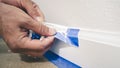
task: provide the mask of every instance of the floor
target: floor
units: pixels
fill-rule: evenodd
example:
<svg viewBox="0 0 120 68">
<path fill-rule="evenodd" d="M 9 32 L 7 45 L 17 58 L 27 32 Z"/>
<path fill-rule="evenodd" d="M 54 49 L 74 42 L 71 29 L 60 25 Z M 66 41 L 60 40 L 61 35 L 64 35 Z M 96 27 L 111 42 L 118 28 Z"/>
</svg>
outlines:
<svg viewBox="0 0 120 68">
<path fill-rule="evenodd" d="M 5 43 L 1 38 L 0 40 L 0 68 L 58 68 L 56 66 L 51 63 L 46 59 L 43 57 L 34 59 L 34 58 L 26 56 L 27 55 L 22 55 L 17 53 L 13 53 L 9 52 L 9 49 Z"/>
</svg>

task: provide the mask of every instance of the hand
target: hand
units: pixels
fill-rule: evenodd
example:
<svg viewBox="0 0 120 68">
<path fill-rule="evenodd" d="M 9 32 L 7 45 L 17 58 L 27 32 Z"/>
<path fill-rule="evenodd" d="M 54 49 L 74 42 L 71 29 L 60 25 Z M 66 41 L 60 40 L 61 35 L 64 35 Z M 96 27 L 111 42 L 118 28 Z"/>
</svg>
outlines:
<svg viewBox="0 0 120 68">
<path fill-rule="evenodd" d="M 22 53 L 33 56 L 41 56 L 49 49 L 51 45 L 49 45 L 53 42 L 54 38 L 53 36 L 49 36 L 54 34 L 55 34 L 55 31 L 54 30 L 49 28 L 42 24 L 30 17 L 30 16 L 20 9 L 16 7 L 2 3 L 0 3 L 0 30 L 1 35 L 9 47 L 13 52 Z M 49 37 L 44 38 L 41 40 L 30 40 L 32 39 L 28 37 L 28 29 L 32 30 L 37 33 L 43 35 L 47 36 Z"/>
<path fill-rule="evenodd" d="M 15 6 L 23 10 L 28 14 L 34 19 L 40 22 L 43 22 L 44 20 L 44 16 L 42 12 L 39 8 L 36 3 L 35 3 L 31 0 L 1 0 L 2 2 L 7 4 Z"/>
</svg>

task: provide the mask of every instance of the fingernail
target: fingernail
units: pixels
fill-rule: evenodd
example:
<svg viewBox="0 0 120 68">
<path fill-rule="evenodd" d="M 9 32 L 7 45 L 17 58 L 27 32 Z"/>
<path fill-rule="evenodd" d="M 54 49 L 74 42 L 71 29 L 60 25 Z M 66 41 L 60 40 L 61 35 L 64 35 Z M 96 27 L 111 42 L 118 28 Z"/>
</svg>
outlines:
<svg viewBox="0 0 120 68">
<path fill-rule="evenodd" d="M 56 34 L 56 30 L 52 28 L 49 28 L 49 34 L 51 35 L 55 35 Z"/>
</svg>

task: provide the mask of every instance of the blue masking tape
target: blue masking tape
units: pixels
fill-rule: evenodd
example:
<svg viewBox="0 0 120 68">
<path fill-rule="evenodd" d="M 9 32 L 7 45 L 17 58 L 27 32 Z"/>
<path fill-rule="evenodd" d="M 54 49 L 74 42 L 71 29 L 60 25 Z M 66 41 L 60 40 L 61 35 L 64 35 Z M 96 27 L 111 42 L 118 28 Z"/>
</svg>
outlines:
<svg viewBox="0 0 120 68">
<path fill-rule="evenodd" d="M 58 32 L 55 34 L 55 38 L 56 38 L 64 42 L 66 41 L 66 39 L 64 35 L 64 34 Z"/>
<path fill-rule="evenodd" d="M 57 32 L 57 34 L 55 36 L 56 38 L 70 45 L 74 45 L 78 47 L 79 45 L 78 32 L 79 34 L 80 29 L 76 29 L 70 28 L 72 29 L 67 29 L 66 33 L 61 32 Z"/>
<path fill-rule="evenodd" d="M 30 38 L 35 39 L 40 39 L 41 36 L 38 34 L 33 32 L 32 35 L 32 37 Z"/>
<path fill-rule="evenodd" d="M 80 30 L 81 29 L 67 29 L 67 37 L 70 39 L 71 43 L 72 44 L 76 46 L 79 46 L 78 34 Z"/>
<path fill-rule="evenodd" d="M 62 57 L 60 57 L 60 56 L 56 54 L 51 51 L 47 51 L 44 55 L 45 57 L 59 68 L 81 68 L 81 67 L 67 60 Z"/>
<path fill-rule="evenodd" d="M 60 56 L 56 54 L 51 51 L 47 51 L 44 55 L 48 60 L 54 64 L 59 68 L 81 68 L 81 67 L 71 62 Z M 67 37 L 64 33 L 60 33 L 58 32 L 55 36 L 55 37 L 62 41 L 66 42 L 66 43 L 74 45 L 79 46 L 78 41 L 78 34 L 79 30 L 72 29 L 68 29 L 67 32 Z M 41 36 L 38 34 L 33 32 L 32 35 L 32 37 L 30 38 L 35 39 L 40 39 Z"/>
<path fill-rule="evenodd" d="M 70 45 L 74 45 L 78 47 L 79 45 L 78 32 L 79 34 L 80 29 L 76 29 L 71 28 L 67 29 L 66 33 L 61 32 L 57 32 L 55 35 L 55 39 L 56 38 Z M 41 36 L 38 34 L 33 32 L 32 35 L 32 39 L 40 39 Z"/>
</svg>

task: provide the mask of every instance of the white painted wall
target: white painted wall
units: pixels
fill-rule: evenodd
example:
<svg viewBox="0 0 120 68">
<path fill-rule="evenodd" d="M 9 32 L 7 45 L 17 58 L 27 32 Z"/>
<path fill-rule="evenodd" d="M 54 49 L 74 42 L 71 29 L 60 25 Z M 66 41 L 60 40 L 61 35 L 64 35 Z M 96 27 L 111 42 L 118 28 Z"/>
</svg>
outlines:
<svg viewBox="0 0 120 68">
<path fill-rule="evenodd" d="M 72 47 L 68 47 L 67 44 L 65 44 L 61 42 L 53 46 L 51 50 L 63 57 L 83 67 L 84 68 L 120 68 L 120 28 L 120 0 L 34 0 L 40 7 L 44 14 L 45 14 L 46 20 L 48 22 L 54 22 L 54 23 L 63 25 L 68 26 L 72 26 L 81 28 L 80 43 L 80 47 L 78 48 Z"/>
</svg>

